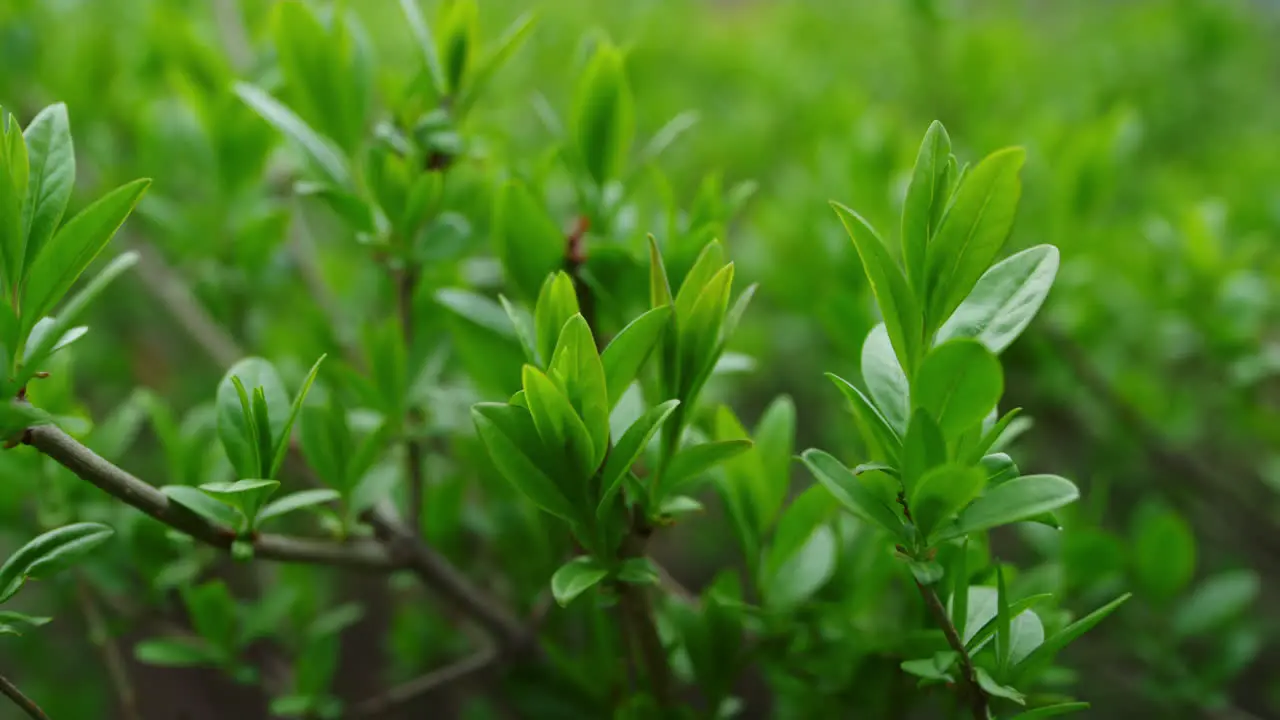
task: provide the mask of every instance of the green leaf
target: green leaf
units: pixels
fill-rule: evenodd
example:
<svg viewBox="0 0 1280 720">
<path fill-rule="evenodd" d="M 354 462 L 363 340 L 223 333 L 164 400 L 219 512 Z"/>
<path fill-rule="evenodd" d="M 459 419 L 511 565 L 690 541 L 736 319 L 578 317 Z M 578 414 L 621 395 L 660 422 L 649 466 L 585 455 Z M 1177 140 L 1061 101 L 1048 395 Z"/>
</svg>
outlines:
<svg viewBox="0 0 1280 720">
<path fill-rule="evenodd" d="M 539 293 L 534 312 L 536 349 L 541 362 L 549 363 L 562 330 L 570 318 L 580 313 L 578 302 L 572 279 L 567 273 L 559 272 L 546 278 Z"/>
<path fill-rule="evenodd" d="M 518 180 L 512 180 L 503 186 L 494 204 L 492 227 L 495 252 L 502 264 L 506 275 L 517 290 L 526 298 L 535 299 L 546 277 L 564 264 L 566 252 L 566 241 L 564 233 L 526 186 Z"/>
<path fill-rule="evenodd" d="M 928 330 L 940 326 L 969 294 L 982 274 L 989 268 L 1010 233 L 1020 197 L 1021 188 L 1019 173 L 1025 159 L 1025 151 L 1020 148 L 1008 148 L 988 155 L 968 173 L 960 184 L 928 248 L 925 279 L 929 292 L 927 307 Z"/>
<path fill-rule="evenodd" d="M 842 378 L 831 373 L 825 374 L 847 398 L 863 432 L 868 435 L 868 440 L 875 443 L 884 454 L 889 463 L 897 463 L 901 455 L 902 447 L 902 440 L 878 409 L 854 386 Z"/>
<path fill-rule="evenodd" d="M 601 581 L 608 576 L 608 570 L 591 557 L 580 556 L 561 566 L 553 575 L 551 581 L 552 592 L 556 601 L 561 607 L 565 607 L 575 598 Z"/>
<path fill-rule="evenodd" d="M 263 387 L 265 403 L 271 419 L 271 427 L 263 430 L 269 438 L 279 436 L 290 404 L 281 380 L 274 366 L 263 358 L 251 357 L 239 361 L 228 370 L 219 384 L 217 392 L 217 431 L 227 455 L 239 478 L 250 478 L 262 474 L 263 464 L 270 455 L 263 457 L 260 453 L 259 433 L 254 426 L 251 400 L 236 387 L 237 381 L 247 392 Z M 268 439 L 268 449 L 272 445 Z"/>
<path fill-rule="evenodd" d="M 613 499 L 621 488 L 623 478 L 642 454 L 654 435 L 681 402 L 673 398 L 651 409 L 638 419 L 624 432 L 607 457 L 604 467 L 600 475 L 601 486 L 604 490 L 596 512 L 598 518 L 604 518 L 611 507 Z"/>
<path fill-rule="evenodd" d="M 692 266 L 686 274 L 681 283 L 674 302 L 675 314 L 678 323 L 682 324 L 686 322 L 703 292 L 712 279 L 726 264 L 723 244 L 718 240 L 712 240 L 705 245 L 699 253 Z M 659 268 L 661 259 L 659 255 Z M 670 304 L 669 299 L 666 304 Z"/>
<path fill-rule="evenodd" d="M 658 516 L 673 517 L 678 515 L 698 513 L 706 513 L 706 508 L 702 503 L 694 498 L 683 495 L 675 495 L 664 499 L 658 509 Z"/>
<path fill-rule="evenodd" d="M 1157 505 L 1145 505 L 1137 513 L 1132 534 L 1132 561 L 1135 582 L 1144 592 L 1158 601 L 1169 601 L 1183 591 L 1193 578 L 1196 564 L 1196 549 L 1195 538 L 1188 523 L 1172 509 Z"/>
<path fill-rule="evenodd" d="M 341 188 L 351 188 L 351 173 L 340 148 L 331 140 L 320 134 L 290 109 L 259 87 L 243 82 L 236 82 L 233 89 L 240 99 L 270 124 L 296 144 L 306 157 L 323 175 L 326 181 Z"/>
<path fill-rule="evenodd" d="M 1010 650 L 1012 639 L 1012 616 L 1009 611 L 1009 603 L 1008 594 L 1004 577 L 1003 566 L 996 564 L 995 570 L 997 583 L 997 612 L 995 621 L 996 625 L 996 662 L 1002 675 L 1010 665 Z"/>
<path fill-rule="evenodd" d="M 182 589 L 182 598 L 193 627 L 198 635 L 215 648 L 221 651 L 224 656 L 237 649 L 240 642 L 238 610 L 236 601 L 222 580 L 212 580 L 196 586 L 189 586 Z"/>
<path fill-rule="evenodd" d="M 909 497 L 929 470 L 943 465 L 947 458 L 946 441 L 936 423 L 924 410 L 918 409 L 912 414 L 904 443 L 901 477 L 904 490 Z"/>
<path fill-rule="evenodd" d="M 70 566 L 113 535 L 115 530 L 99 523 L 83 522 L 64 526 L 42 534 L 15 551 L 0 568 L 0 603 L 7 601 L 20 589 L 27 579 L 38 579 L 45 578 Z"/>
<path fill-rule="evenodd" d="M 890 340 L 901 367 L 910 375 L 919 361 L 924 337 L 921 310 L 902 272 L 873 228 L 860 215 L 843 205 L 833 202 L 831 204 L 851 238 L 862 262 L 873 293 L 882 314 Z"/>
<path fill-rule="evenodd" d="M 812 485 L 794 499 L 778 519 L 769 548 L 763 559 L 763 575 L 765 579 L 767 594 L 772 595 L 788 591 L 783 588 L 767 588 L 773 578 L 779 574 L 785 564 L 804 548 L 816 532 L 836 516 L 839 506 L 833 502 L 832 494 L 820 485 Z"/>
<path fill-rule="evenodd" d="M 1016 614 L 1011 610 L 1010 642 L 1007 650 L 1009 663 L 1015 665 L 1019 663 L 1038 647 L 1042 644 L 1045 638 L 1045 631 L 1041 620 L 1035 612 L 1028 610 Z"/>
<path fill-rule="evenodd" d="M 5 293 L 11 297 L 17 296 L 12 289 L 18 287 L 26 255 L 26 235 L 23 221 L 25 200 L 28 192 L 29 164 L 26 145 L 19 125 L 14 115 L 0 112 L 0 267 Z"/>
<path fill-rule="evenodd" d="M 837 544 L 835 532 L 828 526 L 820 526 L 808 537 L 804 544 L 767 577 L 764 593 L 769 606 L 780 609 L 793 607 L 808 599 L 831 579 L 836 569 Z"/>
<path fill-rule="evenodd" d="M 650 303 L 652 308 L 658 308 L 664 306 L 673 306 L 673 298 L 668 278 L 660 250 L 653 235 L 648 235 L 648 242 L 650 261 Z"/>
<path fill-rule="evenodd" d="M 937 343 L 959 337 L 972 337 L 983 343 L 992 353 L 999 354 L 1019 336 L 1036 315 L 1052 287 L 1059 265 L 1059 251 L 1051 245 L 1039 245 L 1020 252 L 998 263 L 985 272 L 969 294 L 939 330 Z"/>
<path fill-rule="evenodd" d="M 949 613 L 957 634 L 961 638 L 966 638 L 969 591 L 971 578 L 968 564 L 969 556 L 969 540 L 966 536 L 961 542 L 954 559 L 953 564 L 948 573 L 951 581 L 951 594 L 949 602 Z"/>
<path fill-rule="evenodd" d="M 594 451 L 591 465 L 593 470 L 602 463 L 609 444 L 609 421 L 610 407 L 605 370 L 592 333 L 584 317 L 577 313 L 566 322 L 561 332 L 549 366 L 549 371 L 563 389 L 571 405 L 586 426 Z"/>
<path fill-rule="evenodd" d="M 610 342 L 601 355 L 606 381 L 610 410 L 614 407 L 627 388 L 633 381 L 668 327 L 672 312 L 670 306 L 664 305 L 649 310 L 625 326 Z"/>
<path fill-rule="evenodd" d="M 400 0 L 400 6 L 421 54 L 426 69 L 436 95 L 442 97 L 448 93 L 447 84 L 433 34 L 425 18 L 417 4 L 417 0 Z"/>
<path fill-rule="evenodd" d="M 957 653 L 950 651 L 941 651 L 936 653 L 932 657 L 903 661 L 900 666 L 902 670 L 908 673 L 927 680 L 943 682 L 955 682 L 949 671 L 958 658 Z"/>
<path fill-rule="evenodd" d="M 705 285 L 688 314 L 680 317 L 678 328 L 678 342 L 680 362 L 681 396 L 688 401 L 698 389 L 696 384 L 714 365 L 720 346 L 721 331 L 728 306 L 734 274 L 734 263 L 729 263 L 720 269 Z"/>
<path fill-rule="evenodd" d="M 302 411 L 299 436 L 301 450 L 308 464 L 326 484 L 339 490 L 344 496 L 348 494 L 355 479 L 349 473 L 350 464 L 355 453 L 355 441 L 347 421 L 347 413 L 335 394 L 331 393 L 325 405 L 306 405 Z"/>
<path fill-rule="evenodd" d="M 969 533 L 982 531 L 995 527 L 1028 520 L 1073 502 L 1079 498 L 1078 488 L 1070 481 L 1055 475 L 1029 475 L 1020 477 L 995 487 L 976 500 L 961 513 L 956 523 L 943 529 L 936 541 L 940 542 Z"/>
<path fill-rule="evenodd" d="M 1020 476 L 1020 472 L 1017 466 L 1007 454 L 1001 453 L 996 453 L 982 457 L 980 466 L 987 478 L 988 486 L 996 486 Z"/>
<path fill-rule="evenodd" d="M 996 405 L 1003 391 L 1003 374 L 998 360 L 981 343 L 966 339 L 957 339 L 937 346 L 926 355 L 912 385 L 912 398 L 916 407 L 923 408 L 938 421 L 939 428 L 949 440 L 954 440 L 966 431 L 980 424 Z"/>
<path fill-rule="evenodd" d="M 292 428 L 297 419 L 306 398 L 318 374 L 321 365 L 327 356 L 322 354 L 313 365 L 293 401 L 287 417 L 280 427 L 278 433 L 273 435 L 275 446 L 268 477 L 275 478 L 282 466 L 290 446 Z"/>
<path fill-rule="evenodd" d="M 941 122 L 935 121 L 929 127 L 919 150 L 903 207 L 902 222 L 902 253 L 908 280 L 918 299 L 927 298 L 927 288 L 925 281 L 926 251 L 930 239 L 936 229 L 935 223 L 941 214 L 940 207 L 946 204 L 951 189 L 947 186 L 951 141 Z"/>
<path fill-rule="evenodd" d="M 1260 593 L 1261 584 L 1258 575 L 1252 570 L 1242 569 L 1221 572 L 1202 581 L 1176 611 L 1173 618 L 1173 631 L 1179 637 L 1193 637 L 1216 630 L 1242 614 L 1255 602 Z"/>
<path fill-rule="evenodd" d="M 1014 688 L 1003 685 L 996 681 L 984 667 L 976 667 L 975 674 L 979 687 L 990 696 L 1004 698 L 1019 704 L 1025 704 L 1025 696 Z"/>
<path fill-rule="evenodd" d="M 947 520 L 971 502 L 981 491 L 985 482 L 985 475 L 978 469 L 957 464 L 950 464 L 932 468 L 922 476 L 909 497 L 909 504 L 914 522 L 923 536 L 927 538 Z"/>
<path fill-rule="evenodd" d="M 675 454 L 660 480 L 661 486 L 658 497 L 664 497 L 670 494 L 691 491 L 696 481 L 702 474 L 716 466 L 750 449 L 753 445 L 750 440 L 737 439 L 733 440 L 715 441 L 684 447 Z"/>
<path fill-rule="evenodd" d="M 12 611 L 0 611 L 0 635 L 7 634 L 21 636 L 25 630 L 31 629 L 45 625 L 52 621 L 52 617 L 32 616 Z"/>
<path fill-rule="evenodd" d="M 1118 598 L 1053 634 L 1016 666 L 1013 679 L 1015 683 L 1048 665 L 1057 654 L 1069 644 L 1091 629 L 1113 612 L 1131 597 L 1131 593 L 1125 593 Z"/>
<path fill-rule="evenodd" d="M 644 557 L 635 557 L 623 561 L 615 577 L 621 582 L 639 585 L 657 585 L 660 579 L 656 569 L 651 561 Z"/>
<path fill-rule="evenodd" d="M 634 130 L 634 113 L 632 97 L 625 75 L 623 54 L 621 50 L 603 41 L 598 46 L 579 81 L 575 97 L 572 125 L 579 155 L 588 174 L 600 186 L 618 177 L 630 147 Z"/>
<path fill-rule="evenodd" d="M 516 406 L 496 403 L 480 403 L 472 408 L 473 420 L 495 466 L 510 483 L 544 511 L 570 522 L 578 521 L 583 514 L 572 504 L 559 485 L 544 472 L 543 468 L 553 469 L 545 459 L 546 453 L 529 411 Z"/>
<path fill-rule="evenodd" d="M 998 627 L 998 623 L 994 614 L 982 615 L 977 618 L 983 621 L 980 627 L 970 627 L 968 632 L 961 632 L 966 648 L 971 654 L 975 654 L 985 646 L 988 641 L 994 637 Z M 1053 594 L 1043 593 L 1025 597 L 1009 604 L 1009 614 L 1016 618 L 1025 613 L 1032 607 L 1042 602 L 1053 600 Z M 983 591 L 991 588 L 978 588 Z"/>
<path fill-rule="evenodd" d="M 871 331 L 864 342 L 861 355 L 861 371 L 869 393 L 879 411 L 899 436 L 906 433 L 911 411 L 909 382 L 899 363 L 892 346 L 884 323 L 879 323 Z"/>
<path fill-rule="evenodd" d="M 266 403 L 265 388 L 257 387 L 252 390 L 252 412 L 253 416 L 251 424 L 256 433 L 257 448 L 256 455 L 259 461 L 259 465 L 248 477 L 263 477 L 269 480 L 270 470 L 273 454 L 273 443 L 271 429 L 271 414 Z"/>
<path fill-rule="evenodd" d="M 471 58 L 478 43 L 478 27 L 477 8 L 474 0 L 457 0 L 444 7 L 445 15 L 441 33 L 443 51 L 440 56 L 441 65 L 446 83 L 445 92 L 451 95 L 457 94 L 464 85 L 471 62 Z"/>
<path fill-rule="evenodd" d="M 525 13 L 512 22 L 487 54 L 476 65 L 468 82 L 454 104 L 455 112 L 458 117 L 464 117 L 496 71 L 509 60 L 524 42 L 535 24 L 536 18 L 532 13 Z"/>
<path fill-rule="evenodd" d="M 763 471 L 758 483 L 751 490 L 759 528 L 763 529 L 773 521 L 786 498 L 790 482 L 796 431 L 796 406 L 789 396 L 781 395 L 774 399 L 761 415 L 753 434 L 755 452 L 759 455 Z"/>
<path fill-rule="evenodd" d="M 150 184 L 150 179 L 139 179 L 116 188 L 83 210 L 64 224 L 33 260 L 26 281 L 22 311 L 23 327 L 30 328 L 35 321 L 49 312 L 99 254 L 132 211 Z"/>
<path fill-rule="evenodd" d="M 195 487 L 179 485 L 167 485 L 161 487 L 160 491 L 173 501 L 200 515 L 232 531 L 238 530 L 242 520 L 234 509 L 206 494 Z"/>
<path fill-rule="evenodd" d="M 142 641 L 134 647 L 134 656 L 140 662 L 151 665 L 171 667 L 183 667 L 216 666 L 220 664 L 221 656 L 201 638 L 158 638 Z"/>
<path fill-rule="evenodd" d="M 499 295 L 499 301 L 510 322 L 517 339 L 524 354 L 526 362 L 533 364 L 540 363 L 534 344 L 531 327 L 531 317 L 519 310 L 503 295 Z"/>
<path fill-rule="evenodd" d="M 597 455 L 590 432 L 562 390 L 545 373 L 530 365 L 525 365 L 522 374 L 523 386 L 532 419 L 544 446 L 556 456 L 563 458 L 560 464 L 582 485 L 593 475 L 598 466 L 595 461 Z"/>
<path fill-rule="evenodd" d="M 24 132 L 30 170 L 25 204 L 23 208 L 22 223 L 26 239 L 22 278 L 26 277 L 26 271 L 53 235 L 64 213 L 73 191 L 76 171 L 73 143 L 65 104 L 58 103 L 42 109 L 29 124 Z"/>
<path fill-rule="evenodd" d="M 269 498 L 280 486 L 279 481 L 263 479 L 243 479 L 232 482 L 205 483 L 197 488 L 217 500 L 237 509 L 248 519 L 250 527 L 254 526 L 259 511 Z"/>
<path fill-rule="evenodd" d="M 47 412 L 24 403 L 10 401 L 8 402 L 0 402 L 0 438 L 8 439 L 28 428 L 52 423 L 52 418 Z"/>
<path fill-rule="evenodd" d="M 820 450 L 810 449 L 801 454 L 801 459 L 818 481 L 832 493 L 848 510 L 861 519 L 886 530 L 896 538 L 905 539 L 906 530 L 896 513 L 867 489 L 849 469 L 832 456 Z"/>
<path fill-rule="evenodd" d="M 1046 718 L 1069 714 L 1075 712 L 1086 710 L 1091 707 L 1089 703 L 1085 702 L 1066 702 L 1038 708 L 1021 713 L 1010 719 L 1013 720 L 1040 720 Z"/>
<path fill-rule="evenodd" d="M 969 464 L 975 463 L 982 459 L 1001 437 L 1014 419 L 1021 413 L 1021 408 L 1014 408 L 1005 413 L 996 423 L 983 434 L 975 445 L 966 450 L 964 457 L 964 461 Z"/>
<path fill-rule="evenodd" d="M 257 516 L 257 524 L 273 518 L 304 508 L 336 501 L 341 497 L 337 491 L 330 489 L 310 489 L 289 494 L 273 501 L 264 506 Z"/>
</svg>

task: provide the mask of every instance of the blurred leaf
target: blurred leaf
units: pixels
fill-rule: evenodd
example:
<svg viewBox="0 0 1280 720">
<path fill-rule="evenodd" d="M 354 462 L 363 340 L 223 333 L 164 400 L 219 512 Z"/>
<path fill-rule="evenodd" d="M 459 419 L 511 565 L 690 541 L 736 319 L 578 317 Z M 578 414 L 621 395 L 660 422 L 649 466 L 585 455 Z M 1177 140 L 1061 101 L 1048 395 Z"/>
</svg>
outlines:
<svg viewBox="0 0 1280 720">
<path fill-rule="evenodd" d="M 1137 512 L 1132 533 L 1132 558 L 1135 580 L 1141 589 L 1157 600 L 1169 601 L 1184 590 L 1194 577 L 1196 562 L 1196 546 L 1194 536 L 1188 523 L 1173 510 L 1157 505 L 1146 505 Z"/>
<path fill-rule="evenodd" d="M 598 564 L 595 559 L 587 556 L 580 556 L 563 565 L 556 571 L 551 580 L 552 593 L 557 603 L 563 607 L 567 606 L 572 600 L 604 579 L 608 574 L 608 570 Z"/>
<path fill-rule="evenodd" d="M 715 441 L 683 447 L 674 455 L 661 479 L 662 497 L 671 494 L 691 491 L 696 481 L 702 474 L 752 447 L 751 440 L 736 440 Z"/>
<path fill-rule="evenodd" d="M 1202 581 L 1182 603 L 1175 613 L 1173 620 L 1173 630 L 1179 637 L 1192 637 L 1213 631 L 1242 614 L 1257 598 L 1260 592 L 1260 581 L 1255 571 L 1242 569 L 1221 572 Z"/>
<path fill-rule="evenodd" d="M 0 568 L 0 603 L 7 601 L 22 587 L 26 580 L 46 578 L 71 566 L 114 534 L 112 528 L 99 523 L 84 522 L 68 525 L 46 532 L 25 544 L 13 553 Z"/>
<path fill-rule="evenodd" d="M 259 87 L 238 81 L 234 87 L 236 94 L 266 121 L 291 140 L 301 149 L 308 160 L 322 173 L 325 180 L 338 188 L 349 188 L 351 183 L 351 173 L 340 149 L 330 140 L 322 136 L 291 110 Z"/>
</svg>

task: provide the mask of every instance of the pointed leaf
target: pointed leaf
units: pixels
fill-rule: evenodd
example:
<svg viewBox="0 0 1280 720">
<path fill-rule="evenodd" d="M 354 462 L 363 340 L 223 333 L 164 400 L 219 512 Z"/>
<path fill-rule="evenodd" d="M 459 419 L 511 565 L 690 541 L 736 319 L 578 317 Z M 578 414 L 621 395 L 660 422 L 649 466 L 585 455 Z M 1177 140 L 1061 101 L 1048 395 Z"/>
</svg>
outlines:
<svg viewBox="0 0 1280 720">
<path fill-rule="evenodd" d="M 65 211 L 73 190 L 76 170 L 72 138 L 65 104 L 58 103 L 42 109 L 23 131 L 30 169 L 26 201 L 23 210 L 23 226 L 26 236 L 26 244 L 23 277 L 44 246 L 53 235 Z"/>
<path fill-rule="evenodd" d="M 114 529 L 100 523 L 82 522 L 61 527 L 42 534 L 15 551 L 0 568 L 0 604 L 12 597 L 29 578 L 39 579 L 47 577 L 70 566 L 113 535 Z"/>
<path fill-rule="evenodd" d="M 699 476 L 716 466 L 750 449 L 753 445 L 750 440 L 739 439 L 733 440 L 714 441 L 685 447 L 675 454 L 661 480 L 661 488 L 660 496 L 684 492 L 690 492 Z"/>
<path fill-rule="evenodd" d="M 563 465 L 571 474 L 578 485 L 585 484 L 599 466 L 595 462 L 596 454 L 590 432 L 562 390 L 545 374 L 533 366 L 525 365 L 522 375 L 523 386 L 532 419 L 544 446 L 556 457 L 562 458 Z"/>
<path fill-rule="evenodd" d="M 939 427 L 949 440 L 954 440 L 966 431 L 980 424 L 996 405 L 1003 391 L 1003 374 L 998 360 L 980 343 L 967 339 L 956 339 L 936 347 L 926 355 L 912 385 L 912 399 L 915 405 L 928 411 L 938 422 Z"/>
<path fill-rule="evenodd" d="M 603 494 L 597 508 L 597 517 L 603 518 L 612 504 L 613 499 L 621 488 L 623 478 L 643 452 L 656 432 L 662 424 L 680 404 L 678 400 L 672 399 L 651 409 L 633 423 L 623 434 L 609 454 L 600 476 Z"/>
<path fill-rule="evenodd" d="M 640 370 L 661 338 L 671 317 L 671 306 L 664 305 L 647 311 L 623 328 L 610 342 L 601 355 L 606 379 L 610 409 L 614 408 L 626 389 L 636 378 Z"/>
<path fill-rule="evenodd" d="M 304 508 L 336 501 L 341 497 L 337 491 L 330 489 L 310 489 L 289 494 L 273 501 L 264 506 L 257 516 L 258 524 L 270 519 Z"/>
<path fill-rule="evenodd" d="M 967 534 L 1030 519 L 1078 500 L 1079 492 L 1076 486 L 1068 480 L 1054 475 L 1030 475 L 1020 477 L 993 488 L 975 501 L 961 513 L 956 523 L 943 529 L 935 541 L 940 542 Z"/>
<path fill-rule="evenodd" d="M 260 88 L 244 82 L 236 82 L 233 88 L 239 98 L 270 124 L 296 144 L 306 157 L 323 175 L 327 181 L 341 188 L 351 187 L 350 170 L 340 148 L 334 142 L 311 127 L 300 117 L 278 100 Z"/>
<path fill-rule="evenodd" d="M 181 485 L 165 485 L 159 490 L 171 500 L 216 523 L 231 531 L 236 531 L 243 522 L 236 510 L 194 487 Z"/>
<path fill-rule="evenodd" d="M 593 449 L 592 468 L 598 468 L 603 461 L 609 442 L 609 404 L 605 370 L 592 333 L 584 317 L 577 313 L 566 322 L 561 332 L 549 366 L 550 374 L 556 378 L 577 414 L 581 417 L 591 439 Z"/>
<path fill-rule="evenodd" d="M 866 397 L 861 391 L 842 378 L 831 373 L 825 374 L 846 397 L 863 431 L 869 434 L 868 440 L 874 442 L 885 455 L 886 459 L 891 463 L 897 463 L 902 451 L 902 440 L 884 417 Z"/>
<path fill-rule="evenodd" d="M 578 302 L 572 279 L 565 272 L 558 272 L 546 278 L 539 293 L 534 312 L 536 349 L 539 357 L 543 363 L 549 363 L 560 335 L 566 323 L 573 316 L 580 313 Z"/>
<path fill-rule="evenodd" d="M 861 519 L 884 529 L 897 538 L 905 538 L 905 528 L 895 512 L 882 502 L 858 480 L 852 472 L 835 458 L 820 450 L 810 449 L 802 454 L 801 459 L 817 480 L 833 494 L 848 510 Z"/>
<path fill-rule="evenodd" d="M 1013 681 L 1017 682 L 1044 667 L 1066 646 L 1094 627 L 1130 598 L 1132 594 L 1127 593 L 1053 634 L 1016 666 Z"/>
<path fill-rule="evenodd" d="M 524 494 L 537 506 L 547 512 L 570 522 L 577 522 L 582 515 L 569 500 L 559 485 L 542 470 L 550 467 L 544 460 L 546 454 L 530 413 L 523 408 L 497 403 L 482 403 L 473 407 L 472 414 L 479 436 L 484 443 L 496 468 L 515 488 Z"/>
<path fill-rule="evenodd" d="M 1059 265 L 1059 252 L 1054 246 L 1039 245 L 1020 252 L 994 265 L 982 275 L 970 293 L 938 331 L 938 344 L 957 337 L 973 337 L 983 343 L 992 353 L 999 354 L 1017 338 L 1036 315 L 1052 287 Z"/>
<path fill-rule="evenodd" d="M 950 138 L 940 122 L 934 121 L 929 127 L 919 150 L 903 207 L 902 222 L 902 252 L 908 279 L 918 298 L 928 297 L 925 279 L 926 250 L 929 240 L 936 229 L 934 220 L 942 214 L 934 209 L 946 204 L 950 189 L 948 185 L 948 161 L 951 151 Z"/>
<path fill-rule="evenodd" d="M 608 570 L 591 557 L 580 556 L 561 566 L 554 574 L 551 580 L 552 593 L 557 603 L 563 608 L 579 595 L 592 587 L 608 576 Z"/>
<path fill-rule="evenodd" d="M 252 527 L 260 509 L 280 485 L 279 481 L 263 479 L 243 479 L 232 482 L 208 483 L 198 486 L 198 489 L 219 501 L 240 510 L 249 521 Z"/>
<path fill-rule="evenodd" d="M 269 477 L 274 478 L 282 466 L 290 445 L 292 430 L 306 398 L 318 374 L 321 364 L 328 355 L 322 354 L 313 365 L 293 401 L 287 417 L 280 427 L 277 435 L 273 435 L 275 444 L 274 456 L 270 469 Z"/>
</svg>

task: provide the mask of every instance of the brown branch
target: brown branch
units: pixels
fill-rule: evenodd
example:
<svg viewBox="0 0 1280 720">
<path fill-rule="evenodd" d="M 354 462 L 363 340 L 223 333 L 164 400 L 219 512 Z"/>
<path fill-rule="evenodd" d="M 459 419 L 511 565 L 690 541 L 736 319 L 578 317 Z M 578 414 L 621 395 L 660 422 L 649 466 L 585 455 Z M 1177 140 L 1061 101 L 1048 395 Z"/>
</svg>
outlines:
<svg viewBox="0 0 1280 720">
<path fill-rule="evenodd" d="M 619 611 L 622 617 L 624 632 L 633 633 L 656 703 L 663 708 L 671 708 L 674 704 L 673 679 L 666 652 L 656 627 L 654 607 L 645 586 L 628 583 L 619 583 Z M 641 516 L 637 516 L 634 528 L 623 544 L 622 558 L 643 558 L 651 531 Z"/>
<path fill-rule="evenodd" d="M 976 668 L 948 612 L 933 588 L 916 581 L 917 586 L 923 599 L 943 632 L 950 647 L 957 653 L 961 667 L 963 683 L 962 692 L 968 699 L 974 720 L 989 720 L 988 703 L 987 695 L 978 682 Z"/>
<path fill-rule="evenodd" d="M 25 695 L 8 679 L 0 674 L 0 692 L 6 696 L 28 716 L 34 720 L 50 720 L 36 703 Z"/>
<path fill-rule="evenodd" d="M 112 688 L 117 698 L 122 720 L 142 720 L 133 684 L 129 676 L 126 664 L 118 646 L 111 636 L 110 631 L 89 585 L 82 573 L 76 572 L 76 591 L 91 641 L 98 646 Z"/>
<path fill-rule="evenodd" d="M 355 719 L 375 718 L 385 716 L 414 702 L 427 697 L 448 686 L 470 679 L 494 668 L 502 658 L 496 648 L 491 647 L 480 651 L 469 657 L 431 672 L 392 688 L 381 694 L 358 703 L 351 708 L 349 717 Z"/>
<path fill-rule="evenodd" d="M 82 479 L 159 521 L 212 546 L 228 551 L 236 538 L 236 533 L 171 500 L 160 490 L 107 461 L 57 427 L 47 425 L 30 428 L 23 436 L 23 442 L 54 460 Z M 358 568 L 386 572 L 404 567 L 386 549 L 373 542 L 336 543 L 271 534 L 257 534 L 252 539 L 256 557 L 273 560 Z"/>
</svg>

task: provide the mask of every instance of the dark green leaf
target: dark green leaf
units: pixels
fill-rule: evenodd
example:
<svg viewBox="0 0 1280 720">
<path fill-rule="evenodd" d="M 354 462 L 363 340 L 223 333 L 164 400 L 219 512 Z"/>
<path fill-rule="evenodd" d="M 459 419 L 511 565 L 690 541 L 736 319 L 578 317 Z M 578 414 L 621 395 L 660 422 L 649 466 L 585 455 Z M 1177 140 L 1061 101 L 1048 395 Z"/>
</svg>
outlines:
<svg viewBox="0 0 1280 720">
<path fill-rule="evenodd" d="M 83 522 L 61 527 L 42 534 L 24 545 L 12 554 L 0 569 L 0 604 L 12 597 L 29 578 L 38 579 L 47 577 L 70 566 L 113 535 L 115 530 L 99 523 Z"/>
<path fill-rule="evenodd" d="M 1156 505 L 1149 505 L 1141 508 L 1137 514 L 1132 534 L 1132 557 L 1134 578 L 1141 589 L 1156 600 L 1167 601 L 1179 594 L 1191 581 L 1195 573 L 1196 559 L 1195 538 L 1188 523 L 1172 509 Z"/>
<path fill-rule="evenodd" d="M 820 450 L 810 449 L 802 453 L 801 459 L 814 475 L 848 510 L 861 519 L 886 530 L 896 538 L 905 538 L 905 528 L 895 512 L 867 489 L 850 470 L 835 458 Z"/>
<path fill-rule="evenodd" d="M 482 403 L 473 407 L 472 414 L 479 434 L 496 468 L 517 489 L 543 510 L 572 523 L 581 519 L 582 514 L 570 501 L 561 488 L 543 469 L 550 467 L 544 460 L 546 454 L 530 413 L 523 408 L 497 403 Z"/>
</svg>

